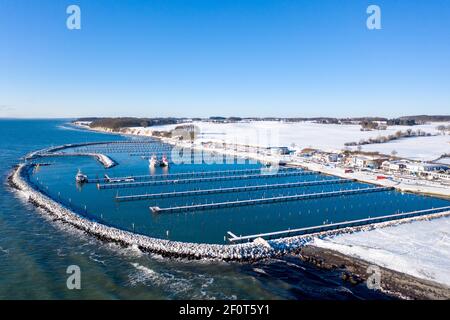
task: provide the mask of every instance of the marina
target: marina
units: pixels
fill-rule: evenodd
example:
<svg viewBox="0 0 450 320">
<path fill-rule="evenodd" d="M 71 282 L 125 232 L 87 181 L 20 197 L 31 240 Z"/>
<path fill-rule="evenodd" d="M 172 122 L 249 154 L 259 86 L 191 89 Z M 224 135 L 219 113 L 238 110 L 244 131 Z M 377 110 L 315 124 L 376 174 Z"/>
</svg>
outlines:
<svg viewBox="0 0 450 320">
<path fill-rule="evenodd" d="M 448 202 L 441 199 L 400 193 L 389 187 L 377 187 L 350 179 L 339 178 L 312 171 L 290 167 L 267 167 L 263 164 L 242 159 L 232 163 L 208 163 L 173 164 L 163 167 L 151 165 L 146 157 L 131 156 L 134 150 L 152 150 L 168 146 L 153 140 L 135 142 L 105 143 L 57 147 L 42 153 L 65 154 L 64 158 L 55 156 L 51 165 L 33 170 L 29 178 L 35 188 L 86 218 L 109 226 L 152 237 L 175 241 L 225 245 L 254 238 L 231 240 L 228 233 L 231 229 L 236 234 L 263 235 L 270 234 L 269 238 L 285 237 L 303 233 L 280 232 L 276 230 L 325 230 L 316 228 L 326 225 L 333 225 L 332 230 L 343 228 L 354 222 L 358 225 L 376 222 L 375 218 L 379 216 L 385 220 L 400 219 L 399 213 L 426 210 L 445 206 Z M 100 152 L 117 163 L 115 167 L 99 169 L 90 159 L 90 152 Z M 79 168 L 78 182 L 74 182 L 74 168 Z M 85 158 L 78 156 L 81 149 L 84 153 Z"/>
<path fill-rule="evenodd" d="M 330 175 L 315 175 L 283 177 L 260 181 L 256 179 L 223 181 L 193 184 L 167 185 L 120 189 L 120 195 L 154 194 L 202 190 L 234 188 L 238 191 L 196 196 L 192 195 L 121 202 L 116 200 L 117 189 L 99 190 L 94 186 L 99 182 L 113 183 L 117 179 L 135 179 L 141 181 L 232 175 L 255 174 L 267 169 L 257 164 L 194 164 L 172 165 L 168 171 L 158 168 L 153 173 L 145 160 L 128 154 L 111 152 L 108 156 L 118 161 L 118 165 L 107 169 L 93 157 L 85 156 L 69 157 L 30 157 L 27 176 L 21 179 L 21 187 L 26 188 L 18 192 L 26 196 L 3 198 L 5 218 L 11 217 L 17 228 L 11 230 L 11 236 L 18 238 L 24 226 L 41 225 L 30 243 L 34 256 L 38 255 L 40 261 L 49 261 L 63 271 L 73 260 L 71 253 L 90 251 L 75 257 L 85 272 L 85 276 L 92 272 L 96 275 L 88 281 L 95 283 L 104 271 L 98 275 L 94 271 L 100 251 L 103 259 L 110 259 L 107 264 L 115 274 L 129 270 L 123 267 L 124 252 L 129 252 L 127 248 L 102 251 L 112 246 L 89 240 L 94 236 L 106 242 L 130 243 L 130 247 L 144 248 L 167 255 L 227 259 L 253 259 L 271 256 L 274 251 L 286 252 L 307 245 L 314 233 L 303 234 L 292 231 L 303 228 L 318 228 L 333 223 L 342 223 L 363 218 L 380 216 L 384 213 L 410 212 L 415 210 L 444 207 L 447 202 L 430 197 L 423 197 L 391 191 L 377 192 L 369 194 L 327 198 L 211 210 L 203 210 L 200 215 L 195 213 L 151 214 L 149 206 L 165 207 L 208 202 L 260 198 L 264 196 L 327 191 L 370 186 L 346 179 L 340 183 L 331 183 L 326 180 L 340 180 Z M 39 144 L 33 137 L 40 136 L 32 132 L 23 137 L 24 141 L 31 138 L 32 144 L 10 157 L 9 164 L 13 164 L 24 154 L 34 149 L 70 153 L 76 141 L 93 141 L 92 151 L 105 151 L 94 149 L 105 141 L 105 135 L 83 131 L 64 130 L 51 123 L 52 130 L 45 134 L 50 138 Z M 159 266 L 151 268 L 162 272 L 172 272 L 187 267 L 177 259 L 157 259 L 168 268 L 161 270 Z M 215 272 L 215 280 L 222 276 L 234 264 L 210 268 L 203 264 L 208 272 Z M 296 187 L 264 190 L 257 186 L 289 183 L 300 184 Z M 300 276 L 303 284 L 309 273 L 301 273 L 290 264 L 283 269 L 296 277 Z M 91 180 L 99 178 L 98 182 L 77 184 L 75 178 L 79 170 Z M 259 236 L 267 240 L 274 249 L 262 251 L 256 240 Z M 38 210 L 27 209 L 29 205 L 24 206 L 19 199 L 32 200 L 32 204 L 39 206 Z M 337 229 L 326 232 L 354 232 L 358 227 L 342 228 L 337 224 Z M 11 264 L 11 275 L 21 269 L 17 264 Z M 383 223 L 402 223 L 399 216 Z M 35 133 L 47 127 L 37 121 Z M 67 257 L 48 253 L 57 252 L 64 253 L 68 245 Z M 252 285 L 245 297 L 255 297 Z M 437 215 L 423 212 L 416 219 Z M 70 231 L 72 223 L 77 230 L 84 230 L 85 236 L 76 231 Z M 51 219 L 40 219 L 39 214 L 46 215 L 51 213 Z M 56 142 L 65 147 L 47 147 Z M 279 172 L 297 169 L 279 167 Z M 244 191 L 239 187 L 249 187 L 255 191 Z M 142 256 L 154 262 L 152 254 Z M 17 282 L 23 280 L 23 273 L 19 272 Z M 237 239 L 230 236 L 229 231 L 237 237 L 254 237 Z M 20 246 L 23 236 L 14 251 L 20 252 Z M 30 123 L 25 121 L 24 128 L 30 128 Z M 142 255 L 134 261 L 141 264 Z M 6 149 L 12 149 L 5 139 Z M 242 277 L 242 272 L 238 271 L 235 276 Z M 65 222 L 55 231 L 61 220 Z M 198 277 L 203 276 L 205 271 L 201 270 Z M 233 244 L 246 245 L 237 248 Z M 370 228 L 370 224 L 359 228 Z M 55 292 L 59 292 L 59 287 L 55 286 Z M 228 284 L 229 278 L 223 277 Z M 34 281 L 29 287 L 35 287 Z M 14 133 L 15 138 L 21 133 Z M 47 274 L 43 279 L 48 280 Z"/>
<path fill-rule="evenodd" d="M 450 90 L 450 47 L 447 40 L 450 34 L 450 1 L 343 2 L 335 1 L 27 1 L 0 0 L 1 41 L 0 150 L 0 300 L 167 300 L 204 302 L 175 302 L 173 308 L 152 306 L 145 311 L 172 317 L 285 318 L 292 314 L 308 315 L 308 305 L 293 305 L 293 312 L 279 305 L 278 300 L 450 300 Z M 334 303 L 329 313 L 365 314 L 350 306 Z M 312 303 L 312 315 L 324 317 L 322 304 Z"/>
</svg>

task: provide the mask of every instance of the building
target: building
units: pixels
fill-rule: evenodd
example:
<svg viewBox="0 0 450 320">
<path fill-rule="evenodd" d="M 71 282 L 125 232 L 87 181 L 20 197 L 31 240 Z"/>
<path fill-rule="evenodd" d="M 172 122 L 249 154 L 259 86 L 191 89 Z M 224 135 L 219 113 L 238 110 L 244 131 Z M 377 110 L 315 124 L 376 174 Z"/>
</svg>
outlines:
<svg viewBox="0 0 450 320">
<path fill-rule="evenodd" d="M 403 160 L 397 160 L 393 161 L 384 161 L 381 166 L 382 169 L 386 171 L 394 172 L 398 172 L 403 171 L 405 170 L 407 166 L 407 162 Z"/>
<path fill-rule="evenodd" d="M 415 173 L 417 174 L 424 173 L 428 173 L 432 172 L 445 171 L 449 169 L 448 165 L 429 163 L 417 162 L 413 162 L 406 165 L 406 169 L 411 173 Z"/>
<path fill-rule="evenodd" d="M 330 153 L 326 156 L 328 157 L 328 161 L 331 162 L 337 162 L 341 160 L 342 156 L 340 154 L 334 153 Z"/>
<path fill-rule="evenodd" d="M 433 173 L 430 173 L 430 176 L 435 179 L 445 180 L 450 181 L 450 173 L 435 172 L 431 172 Z"/>
<path fill-rule="evenodd" d="M 268 150 L 271 155 L 289 155 L 291 152 L 288 147 L 267 147 Z"/>
<path fill-rule="evenodd" d="M 386 160 L 386 158 L 372 157 L 368 156 L 364 156 L 358 155 L 360 156 L 355 156 L 351 158 L 350 159 L 350 165 L 352 165 L 356 167 L 361 168 L 379 169 Z"/>
</svg>

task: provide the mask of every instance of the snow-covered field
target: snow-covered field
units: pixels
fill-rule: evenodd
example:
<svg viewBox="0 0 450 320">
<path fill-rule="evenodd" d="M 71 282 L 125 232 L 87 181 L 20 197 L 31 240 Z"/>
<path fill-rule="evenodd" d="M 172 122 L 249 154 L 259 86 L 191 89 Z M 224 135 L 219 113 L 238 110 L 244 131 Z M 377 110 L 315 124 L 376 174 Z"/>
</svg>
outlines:
<svg viewBox="0 0 450 320">
<path fill-rule="evenodd" d="M 419 129 L 425 132 L 433 134 L 437 133 L 436 127 L 442 123 L 435 123 L 413 126 L 389 126 L 386 130 L 360 131 L 360 125 L 347 125 L 321 124 L 310 122 L 288 123 L 273 121 L 255 121 L 253 122 L 227 123 L 197 122 L 192 123 L 200 128 L 200 134 L 198 142 L 205 141 L 216 141 L 263 146 L 286 146 L 301 149 L 308 147 L 317 148 L 326 151 L 334 151 L 344 149 L 347 142 L 357 142 L 363 139 L 373 138 L 390 135 L 398 131 L 405 131 L 410 128 L 415 131 Z M 408 158 L 420 160 L 433 160 L 445 153 L 450 153 L 450 135 L 428 137 L 406 138 L 382 144 L 374 144 L 361 146 L 363 151 L 378 151 L 389 155 L 394 149 L 398 156 Z M 145 135 L 150 135 L 153 130 L 165 131 L 173 129 L 177 125 L 165 125 L 148 128 L 129 128 L 130 133 Z"/>
<path fill-rule="evenodd" d="M 420 221 L 364 232 L 345 234 L 324 240 L 316 239 L 314 245 L 338 251 L 344 254 L 360 258 L 369 262 L 417 277 L 434 281 L 450 286 L 450 217 L 427 221 Z"/>
<path fill-rule="evenodd" d="M 386 154 L 390 154 L 394 149 L 397 153 L 397 156 L 415 160 L 421 160 L 430 161 L 438 158 L 445 153 L 445 154 L 450 153 L 450 135 L 437 135 L 439 136 L 407 138 L 393 141 L 387 143 L 366 145 L 362 146 L 362 151 L 377 151 Z"/>
<path fill-rule="evenodd" d="M 446 164 L 450 165 L 450 157 L 446 157 L 446 158 L 439 159 L 437 162 L 439 163 Z"/>
</svg>

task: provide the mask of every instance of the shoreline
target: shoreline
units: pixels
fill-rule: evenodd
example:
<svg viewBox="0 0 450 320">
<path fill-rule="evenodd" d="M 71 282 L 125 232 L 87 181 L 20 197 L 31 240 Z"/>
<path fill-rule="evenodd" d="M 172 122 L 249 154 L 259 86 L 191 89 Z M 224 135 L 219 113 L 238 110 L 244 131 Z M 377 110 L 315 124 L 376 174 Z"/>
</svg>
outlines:
<svg viewBox="0 0 450 320">
<path fill-rule="evenodd" d="M 114 242 L 124 246 L 136 246 L 144 252 L 151 252 L 172 257 L 182 257 L 194 259 L 217 259 L 227 261 L 249 261 L 272 257 L 278 254 L 280 251 L 262 245 L 257 243 L 250 243 L 229 245 L 204 244 L 183 242 L 154 238 L 115 228 L 90 220 L 77 214 L 71 210 L 58 203 L 51 198 L 36 190 L 27 182 L 27 172 L 31 166 L 27 164 L 18 164 L 8 177 L 9 184 L 16 192 L 20 192 L 31 203 L 36 207 L 40 209 L 40 213 L 49 215 L 57 221 L 61 221 L 100 239 L 109 242 Z"/>
<path fill-rule="evenodd" d="M 294 256 L 298 256 L 301 260 L 312 264 L 318 268 L 326 270 L 337 270 L 342 272 L 341 275 L 342 280 L 348 282 L 353 285 L 361 284 L 367 281 L 369 277 L 373 273 L 368 271 L 370 267 L 376 266 L 380 272 L 380 291 L 389 295 L 404 299 L 415 300 L 431 299 L 432 300 L 446 300 L 450 299 L 450 287 L 440 283 L 416 277 L 368 262 L 359 258 L 346 255 L 334 250 L 322 248 L 317 246 L 308 244 L 302 248 L 299 254 Z"/>
<path fill-rule="evenodd" d="M 198 259 L 205 259 L 218 260 L 217 256 L 210 255 L 202 256 L 197 248 L 206 246 L 201 244 L 182 243 L 166 240 L 162 240 L 139 235 L 93 222 L 78 216 L 70 210 L 54 202 L 51 198 L 29 189 L 27 184 L 22 178 L 22 170 L 26 169 L 27 165 L 21 164 L 16 166 L 15 170 L 9 175 L 8 180 L 11 187 L 28 197 L 28 201 L 36 207 L 43 214 L 47 214 L 55 221 L 66 223 L 102 241 L 113 242 L 125 247 L 134 246 L 145 252 L 157 253 L 164 257 Z M 304 237 L 296 237 L 295 241 L 291 238 L 291 248 L 286 247 L 278 252 L 257 242 L 241 245 L 226 245 L 230 248 L 235 247 L 241 250 L 234 250 L 235 255 L 225 257 L 227 253 L 223 250 L 219 250 L 221 255 L 220 260 L 229 261 L 245 262 L 250 263 L 257 260 L 271 258 L 287 254 L 295 256 L 322 269 L 331 270 L 338 269 L 343 271 L 342 280 L 355 284 L 361 283 L 367 279 L 366 270 L 370 263 L 360 259 L 342 254 L 333 250 L 320 248 L 307 243 L 315 236 L 325 236 L 317 234 Z M 380 267 L 382 271 L 381 292 L 394 297 L 406 299 L 450 299 L 450 289 L 438 283 L 418 278 L 386 268 Z M 248 245 L 253 246 L 257 245 L 264 254 L 257 257 L 253 254 L 247 257 L 241 254 Z M 186 246 L 196 249 L 196 254 L 189 250 L 182 250 Z M 284 242 L 279 240 L 271 240 L 271 245 Z M 225 247 L 222 245 L 205 245 L 209 247 Z M 173 251 L 173 245 L 178 246 Z M 146 246 L 150 243 L 154 246 Z"/>
<path fill-rule="evenodd" d="M 342 233 L 350 233 L 386 227 L 421 220 L 427 220 L 450 215 L 450 212 L 435 214 L 368 225 L 356 228 L 348 228 L 331 232 L 326 232 L 267 241 L 266 243 L 256 241 L 249 243 L 233 245 L 224 245 L 197 244 L 158 239 L 136 234 L 107 226 L 79 216 L 70 210 L 57 203 L 52 199 L 33 189 L 22 177 L 22 171 L 30 164 L 18 164 L 8 178 L 9 184 L 17 191 L 27 196 L 28 200 L 39 209 L 40 213 L 52 216 L 54 220 L 69 224 L 76 228 L 96 237 L 100 240 L 117 243 L 123 246 L 136 246 L 144 252 L 153 252 L 168 257 L 179 257 L 191 259 L 217 259 L 227 261 L 234 261 L 249 262 L 289 254 L 302 255 L 305 260 L 315 256 L 309 253 L 312 245 L 308 244 L 312 238 L 338 235 Z M 428 280 L 415 278 L 406 274 L 383 268 L 403 277 L 413 278 L 415 283 L 425 283 L 425 288 L 429 281 L 434 286 L 443 287 L 439 284 Z M 351 265 L 349 261 L 357 261 L 361 259 L 351 257 L 334 251 L 334 256 L 338 255 L 347 260 L 347 264 Z M 414 298 L 421 298 L 421 295 L 409 295 L 393 292 L 386 292 L 391 295 Z M 327 255 L 324 250 L 332 250 L 318 248 L 314 252 L 319 252 L 318 257 L 326 258 Z M 258 248 L 252 254 L 244 251 L 249 248 Z M 208 247 L 205 253 L 191 248 L 203 248 Z M 230 252 L 223 250 L 225 246 L 229 248 L 236 247 Z M 151 240 L 149 246 L 144 240 Z M 239 156 L 237 152 L 233 152 L 234 156 Z M 433 298 L 430 296 L 423 296 L 423 298 Z M 168 143 L 162 139 L 157 139 L 163 142 Z M 355 273 L 359 278 L 364 277 Z"/>
<path fill-rule="evenodd" d="M 93 221 L 76 213 L 48 196 L 33 188 L 28 182 L 28 173 L 34 164 L 21 163 L 16 166 L 8 178 L 9 185 L 16 191 L 25 195 L 31 203 L 52 216 L 77 228 L 106 241 L 116 242 L 128 246 L 137 246 L 143 251 L 153 252 L 166 256 L 185 257 L 199 259 L 217 259 L 227 261 L 254 261 L 289 254 L 297 251 L 317 237 L 320 238 L 350 233 L 372 230 L 415 221 L 435 219 L 441 217 L 450 216 L 450 211 L 436 213 L 362 225 L 353 226 L 301 235 L 283 237 L 266 241 L 258 238 L 251 242 L 224 245 L 214 244 L 193 243 L 160 239 L 115 228 Z"/>
</svg>

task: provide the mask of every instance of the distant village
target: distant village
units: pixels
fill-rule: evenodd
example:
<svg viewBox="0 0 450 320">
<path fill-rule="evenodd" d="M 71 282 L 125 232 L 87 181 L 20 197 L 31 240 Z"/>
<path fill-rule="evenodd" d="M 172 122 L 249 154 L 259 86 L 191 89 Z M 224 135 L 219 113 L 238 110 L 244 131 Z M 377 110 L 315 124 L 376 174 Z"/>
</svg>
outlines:
<svg viewBox="0 0 450 320">
<path fill-rule="evenodd" d="M 388 179 L 393 175 L 400 175 L 406 178 L 415 178 L 431 180 L 444 180 L 450 182 L 450 168 L 448 165 L 436 163 L 422 162 L 404 159 L 399 159 L 395 157 L 376 154 L 370 155 L 358 152 L 354 152 L 344 151 L 340 153 L 330 153 L 317 150 L 304 150 L 295 153 L 295 156 L 300 157 L 307 161 L 315 162 L 323 165 L 343 168 L 347 174 L 356 171 L 366 171 L 379 174 L 376 179 Z"/>
</svg>

